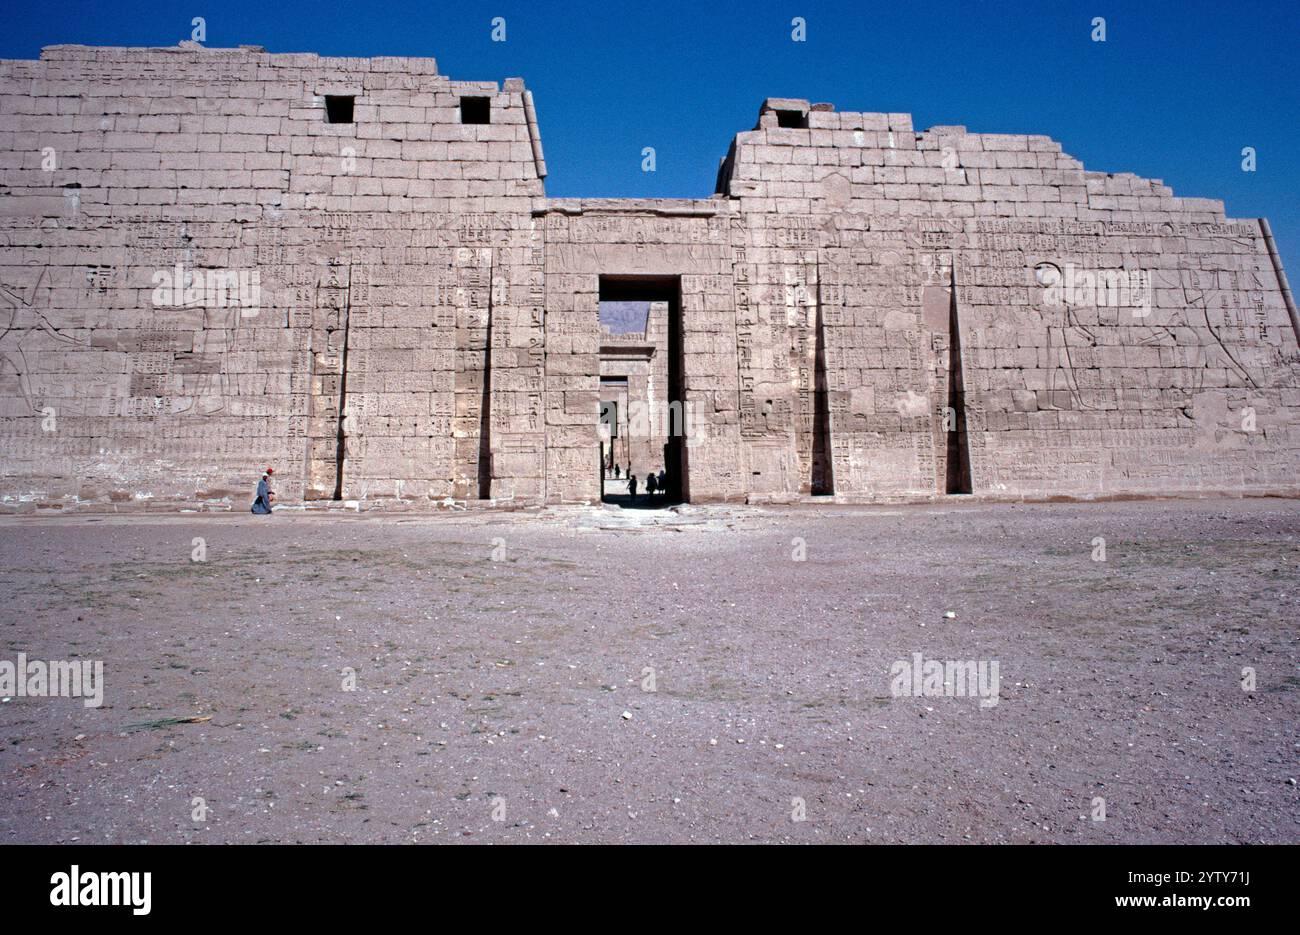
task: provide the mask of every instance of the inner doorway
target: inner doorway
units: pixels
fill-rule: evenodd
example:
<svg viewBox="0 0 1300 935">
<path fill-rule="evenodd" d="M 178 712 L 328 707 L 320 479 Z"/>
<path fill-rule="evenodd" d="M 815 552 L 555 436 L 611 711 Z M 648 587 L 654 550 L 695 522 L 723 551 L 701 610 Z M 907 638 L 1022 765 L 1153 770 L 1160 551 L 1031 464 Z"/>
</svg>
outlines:
<svg viewBox="0 0 1300 935">
<path fill-rule="evenodd" d="M 602 500 L 631 508 L 658 508 L 687 501 L 689 494 L 686 436 L 688 415 L 684 402 L 683 345 L 680 276 L 607 275 L 599 277 L 600 383 L 599 435 Z M 629 474 L 637 479 L 635 496 L 629 487 Z"/>
</svg>

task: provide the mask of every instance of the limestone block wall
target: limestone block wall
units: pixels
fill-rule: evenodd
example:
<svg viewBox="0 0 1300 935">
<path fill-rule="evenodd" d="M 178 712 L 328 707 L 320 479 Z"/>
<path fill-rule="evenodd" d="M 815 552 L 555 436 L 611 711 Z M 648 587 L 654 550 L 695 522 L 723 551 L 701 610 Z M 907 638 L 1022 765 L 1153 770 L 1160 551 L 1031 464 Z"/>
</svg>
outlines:
<svg viewBox="0 0 1300 935">
<path fill-rule="evenodd" d="M 282 499 L 542 495 L 542 235 L 530 212 L 543 193 L 540 143 L 521 82 L 456 82 L 440 75 L 430 59 L 339 59 L 238 50 L 53 47 L 38 61 L 0 62 L 0 437 L 0 495 L 8 505 L 93 500 L 243 504 L 262 465 L 275 465 Z M 353 98 L 353 123 L 328 123 L 326 97 Z M 463 97 L 487 98 L 490 123 L 462 123 Z M 245 288 L 217 294 L 209 286 L 224 275 Z"/>
<path fill-rule="evenodd" d="M 738 134 L 719 170 L 717 194 L 701 200 L 547 199 L 537 114 L 521 80 L 453 82 L 428 59 L 347 59 L 241 50 L 55 47 L 36 60 L 0 63 L 0 510 L 107 505 L 244 509 L 262 467 L 275 466 L 281 500 L 431 503 L 448 497 L 513 502 L 595 501 L 599 496 L 600 277 L 650 281 L 671 292 L 666 354 L 652 362 L 685 397 L 684 495 L 691 500 L 765 501 L 828 493 L 862 501 L 962 493 L 1015 497 L 1221 492 L 1300 494 L 1300 360 L 1295 323 L 1261 222 L 1226 219 L 1220 202 L 1176 197 L 1159 181 L 1087 171 L 1048 137 L 968 133 L 962 126 L 916 131 L 908 114 L 836 113 L 830 105 L 769 98 L 754 130 Z"/>
<path fill-rule="evenodd" d="M 1257 220 L 1228 221 L 1219 202 L 1175 197 L 1161 182 L 1087 171 L 1046 137 L 973 134 L 958 126 L 915 133 L 906 114 L 841 113 L 803 101 L 768 100 L 755 131 L 739 134 L 720 176 L 720 190 L 737 201 L 750 267 L 737 279 L 740 352 L 742 432 L 754 458 L 761 448 L 793 465 L 801 488 L 871 496 L 942 494 L 948 472 L 945 418 L 958 368 L 973 491 L 1025 495 L 1296 490 L 1300 362 L 1294 330 Z M 1052 273 L 1107 275 L 1134 288 L 1114 302 L 1080 288 L 1049 293 Z M 829 413 L 819 419 L 818 333 Z M 832 463 L 828 484 L 818 451 L 828 445 Z"/>
<path fill-rule="evenodd" d="M 739 442 L 738 377 L 732 269 L 735 222 L 732 203 L 725 199 L 691 200 L 551 199 L 545 209 L 546 271 L 546 350 L 548 498 L 554 501 L 593 500 L 599 498 L 599 443 L 594 415 L 597 409 L 600 335 L 598 302 L 600 276 L 679 277 L 687 444 L 686 496 L 696 500 L 742 500 L 746 495 L 745 465 Z"/>
</svg>

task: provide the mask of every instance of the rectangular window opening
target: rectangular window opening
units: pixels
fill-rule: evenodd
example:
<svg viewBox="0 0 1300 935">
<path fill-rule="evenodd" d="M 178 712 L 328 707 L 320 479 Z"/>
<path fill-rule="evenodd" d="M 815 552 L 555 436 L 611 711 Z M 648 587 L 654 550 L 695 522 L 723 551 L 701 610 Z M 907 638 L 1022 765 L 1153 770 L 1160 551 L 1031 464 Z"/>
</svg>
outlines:
<svg viewBox="0 0 1300 935">
<path fill-rule="evenodd" d="M 808 116 L 800 111 L 792 110 L 776 110 L 778 126 L 782 128 L 808 128 Z"/>
<path fill-rule="evenodd" d="M 491 103 L 489 97 L 467 96 L 460 98 L 460 115 L 462 124 L 490 124 Z"/>
<path fill-rule="evenodd" d="M 326 95 L 325 100 L 327 122 L 333 124 L 350 124 L 354 122 L 353 114 L 354 110 L 354 96 Z"/>
</svg>

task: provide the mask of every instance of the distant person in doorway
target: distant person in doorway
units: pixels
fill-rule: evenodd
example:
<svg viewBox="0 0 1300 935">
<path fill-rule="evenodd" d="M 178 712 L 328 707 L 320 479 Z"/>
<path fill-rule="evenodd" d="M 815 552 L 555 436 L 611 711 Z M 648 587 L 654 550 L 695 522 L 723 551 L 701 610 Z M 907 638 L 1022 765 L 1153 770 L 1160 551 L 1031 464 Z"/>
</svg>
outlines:
<svg viewBox="0 0 1300 935">
<path fill-rule="evenodd" d="M 269 485 L 270 480 L 274 473 L 273 468 L 267 467 L 257 486 L 256 495 L 250 511 L 255 514 L 272 514 L 272 503 L 274 499 L 274 494 Z"/>
<path fill-rule="evenodd" d="M 658 490 L 666 497 L 667 490 L 666 483 L 666 469 L 661 469 L 658 475 Z"/>
<path fill-rule="evenodd" d="M 657 482 L 656 475 L 652 472 L 647 475 L 646 484 L 646 491 L 650 498 L 653 499 L 657 488 Z"/>
<path fill-rule="evenodd" d="M 628 489 L 630 495 L 633 500 L 636 499 L 638 482 L 636 476 L 629 472 Z"/>
<path fill-rule="evenodd" d="M 620 479 L 620 470 L 621 466 L 616 463 L 614 466 L 613 475 L 615 479 Z"/>
</svg>

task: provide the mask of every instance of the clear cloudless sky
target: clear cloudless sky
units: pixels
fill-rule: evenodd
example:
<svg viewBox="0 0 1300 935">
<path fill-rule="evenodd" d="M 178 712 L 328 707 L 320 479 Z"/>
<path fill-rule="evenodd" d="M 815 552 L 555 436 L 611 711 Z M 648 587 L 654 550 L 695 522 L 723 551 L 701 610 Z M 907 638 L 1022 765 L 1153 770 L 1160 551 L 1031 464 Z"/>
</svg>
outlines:
<svg viewBox="0 0 1300 935">
<path fill-rule="evenodd" d="M 167 46 L 190 37 L 192 17 L 205 17 L 208 47 L 260 44 L 270 51 L 346 56 L 430 56 L 454 80 L 494 80 L 521 75 L 536 97 L 552 196 L 704 197 L 712 193 L 717 166 L 735 132 L 753 128 L 762 98 L 780 95 L 833 103 L 841 111 L 910 112 L 917 128 L 958 123 L 973 131 L 1048 134 L 1092 170 L 1127 171 L 1164 180 L 1179 195 L 1221 198 L 1231 218 L 1269 217 L 1293 280 L 1300 280 L 1300 3 L 1295 0 L 1043 0 L 1039 2 L 760 0 L 732 4 L 685 0 L 585 2 L 298 2 L 294 0 L 220 0 L 83 2 L 0 0 L 0 58 L 35 58 L 44 44 Z M 492 18 L 506 20 L 506 42 L 492 42 Z M 1105 17 L 1106 42 L 1092 42 L 1093 18 Z M 806 42 L 791 41 L 793 18 L 806 20 Z M 656 172 L 643 172 L 641 150 L 656 149 Z M 1257 171 L 1242 171 L 1244 147 L 1256 149 Z"/>
</svg>

